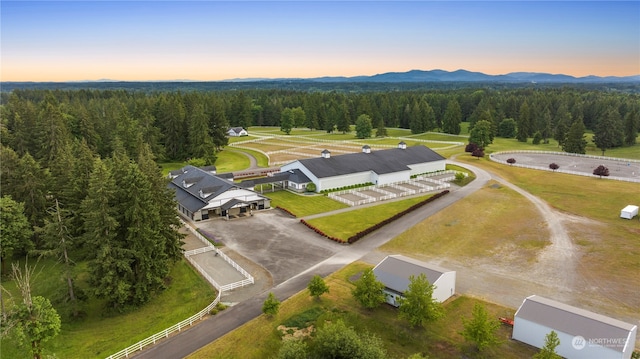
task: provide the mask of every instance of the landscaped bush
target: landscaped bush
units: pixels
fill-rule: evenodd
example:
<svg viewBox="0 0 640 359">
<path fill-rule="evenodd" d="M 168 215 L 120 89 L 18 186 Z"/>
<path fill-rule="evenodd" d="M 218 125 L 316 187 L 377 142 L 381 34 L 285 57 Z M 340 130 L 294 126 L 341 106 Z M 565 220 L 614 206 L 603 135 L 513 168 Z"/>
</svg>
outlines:
<svg viewBox="0 0 640 359">
<path fill-rule="evenodd" d="M 276 208 L 286 213 L 295 218 L 297 218 L 297 216 L 293 213 L 287 209 L 279 206 L 276 206 Z"/>
<path fill-rule="evenodd" d="M 345 243 L 345 241 L 339 238 L 335 237 L 329 236 L 325 233 L 323 231 L 307 222 L 303 219 L 301 219 L 300 222 L 318 234 L 331 240 L 335 241 L 339 243 Z"/>
</svg>

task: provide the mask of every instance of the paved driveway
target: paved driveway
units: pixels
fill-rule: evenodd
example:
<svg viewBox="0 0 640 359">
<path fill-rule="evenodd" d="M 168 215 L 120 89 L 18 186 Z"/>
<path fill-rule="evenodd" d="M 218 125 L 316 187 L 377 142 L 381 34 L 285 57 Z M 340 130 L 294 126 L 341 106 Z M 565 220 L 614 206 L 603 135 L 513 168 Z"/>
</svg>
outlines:
<svg viewBox="0 0 640 359">
<path fill-rule="evenodd" d="M 273 279 L 273 284 L 277 285 L 340 251 L 345 249 L 346 246 L 324 239 L 300 223 L 299 219 L 293 218 L 276 209 L 254 212 L 253 217 L 244 217 L 231 220 L 217 219 L 198 223 L 198 227 L 212 234 L 228 248 L 243 255 L 269 272 Z"/>
</svg>

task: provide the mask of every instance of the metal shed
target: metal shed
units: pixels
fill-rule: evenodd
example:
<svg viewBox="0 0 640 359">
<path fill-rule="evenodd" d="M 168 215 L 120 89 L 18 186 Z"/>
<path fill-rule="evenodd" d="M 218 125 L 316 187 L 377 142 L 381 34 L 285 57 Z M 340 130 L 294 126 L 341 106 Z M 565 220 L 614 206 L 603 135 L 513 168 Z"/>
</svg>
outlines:
<svg viewBox="0 0 640 359">
<path fill-rule="evenodd" d="M 523 342 L 541 349 L 545 343 L 545 336 L 552 331 L 556 332 L 561 344 L 556 349 L 557 354 L 569 359 L 607 359 L 612 358 L 629 359 L 634 349 L 637 330 L 637 325 L 629 324 L 618 320 L 539 296 L 533 295 L 526 298 L 516 313 L 514 318 L 513 339 Z"/>
<path fill-rule="evenodd" d="M 387 303 L 397 307 L 399 306 L 397 299 L 406 291 L 410 282 L 408 278 L 412 275 L 417 276 L 424 273 L 429 283 L 434 285 L 433 298 L 439 302 L 443 302 L 455 293 L 456 272 L 431 265 L 415 259 L 400 255 L 389 255 L 374 267 L 373 271 L 377 279 L 385 285 L 385 293 L 387 296 Z"/>
</svg>

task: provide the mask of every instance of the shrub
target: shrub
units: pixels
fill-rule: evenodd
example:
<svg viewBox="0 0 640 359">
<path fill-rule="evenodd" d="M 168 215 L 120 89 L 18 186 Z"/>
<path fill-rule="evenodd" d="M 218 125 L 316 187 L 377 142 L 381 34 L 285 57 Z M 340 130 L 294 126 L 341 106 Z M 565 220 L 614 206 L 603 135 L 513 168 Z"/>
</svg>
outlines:
<svg viewBox="0 0 640 359">
<path fill-rule="evenodd" d="M 542 134 L 538 131 L 537 130 L 534 134 L 532 142 L 532 144 L 537 145 L 542 141 Z"/>
<path fill-rule="evenodd" d="M 483 149 L 479 148 L 477 148 L 472 152 L 472 156 L 475 157 L 480 158 L 485 156 Z"/>
<path fill-rule="evenodd" d="M 316 185 L 313 183 L 308 183 L 306 186 L 306 191 L 309 192 L 315 192 L 316 190 Z"/>
<path fill-rule="evenodd" d="M 473 153 L 477 148 L 478 150 L 478 145 L 474 143 L 468 143 L 465 148 L 465 152 L 469 153 Z"/>
<path fill-rule="evenodd" d="M 602 177 L 603 176 L 609 176 L 609 172 L 608 168 L 603 165 L 601 165 L 594 169 L 593 173 L 594 175 L 598 175 L 601 179 Z"/>
</svg>

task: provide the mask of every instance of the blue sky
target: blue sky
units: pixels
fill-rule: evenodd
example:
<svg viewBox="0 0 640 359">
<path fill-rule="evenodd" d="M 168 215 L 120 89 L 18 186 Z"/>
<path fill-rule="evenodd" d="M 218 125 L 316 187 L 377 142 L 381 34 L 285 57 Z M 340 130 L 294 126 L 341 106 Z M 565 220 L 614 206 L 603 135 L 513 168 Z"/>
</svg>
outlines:
<svg viewBox="0 0 640 359">
<path fill-rule="evenodd" d="M 164 1 L 43 1 L 1 1 L 1 81 L 59 81 L 108 79 L 129 80 L 168 80 L 172 79 L 217 80 L 236 78 L 350 76 L 416 69 L 468 70 L 494 74 L 522 71 L 561 73 L 573 75 L 623 76 L 640 74 L 640 1 L 610 2 L 504 1 L 500 2 L 428 1 L 395 2 L 371 1 L 336 2 L 322 1 L 249 2 L 205 1 L 184 2 Z"/>
</svg>

